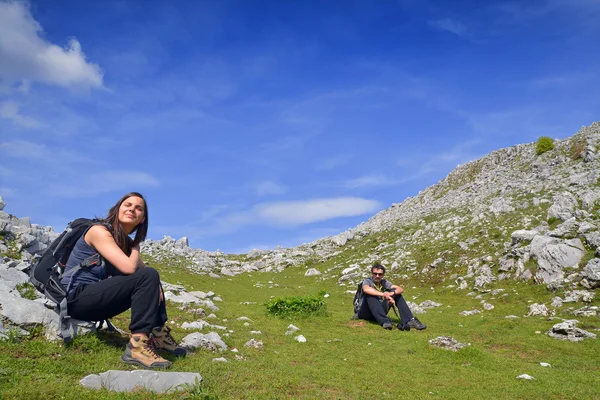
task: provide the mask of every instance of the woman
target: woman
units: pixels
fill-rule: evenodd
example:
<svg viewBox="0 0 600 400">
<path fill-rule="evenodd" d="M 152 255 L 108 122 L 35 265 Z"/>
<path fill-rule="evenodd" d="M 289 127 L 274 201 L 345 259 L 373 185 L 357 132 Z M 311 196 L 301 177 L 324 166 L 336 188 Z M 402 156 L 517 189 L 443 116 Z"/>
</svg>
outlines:
<svg viewBox="0 0 600 400">
<path fill-rule="evenodd" d="M 129 328 L 132 335 L 126 349 L 121 358 L 125 363 L 139 365 L 146 368 L 167 368 L 172 364 L 157 354 L 156 350 L 163 350 L 178 356 L 184 356 L 187 351 L 178 345 L 170 334 L 170 329 L 164 325 L 167 319 L 165 302 L 162 293 L 159 275 L 156 270 L 145 265 L 140 258 L 140 243 L 145 239 L 148 227 L 148 209 L 144 197 L 136 191 L 125 195 L 110 209 L 106 218 L 91 226 L 75 245 L 66 265 L 65 276 L 61 282 L 68 293 L 68 311 L 71 317 L 83 320 L 101 321 L 119 314 L 131 308 L 131 322 Z M 72 275 L 67 272 L 93 255 L 100 255 L 104 261 L 104 266 L 100 265 L 81 269 Z M 133 240 L 128 236 L 136 232 Z"/>
</svg>

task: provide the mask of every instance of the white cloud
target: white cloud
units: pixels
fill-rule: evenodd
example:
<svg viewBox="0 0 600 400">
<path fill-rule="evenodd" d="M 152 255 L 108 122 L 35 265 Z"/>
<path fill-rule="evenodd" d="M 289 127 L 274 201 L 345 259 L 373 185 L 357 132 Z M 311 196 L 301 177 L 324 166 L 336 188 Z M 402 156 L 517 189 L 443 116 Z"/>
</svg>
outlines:
<svg viewBox="0 0 600 400">
<path fill-rule="evenodd" d="M 80 44 L 76 39 L 72 38 L 65 49 L 49 42 L 42 37 L 43 31 L 39 23 L 34 20 L 26 3 L 14 1 L 2 1 L 0 5 L 0 61 L 0 78 L 13 82 L 36 81 L 63 87 L 69 87 L 98 88 L 102 87 L 103 75 L 99 66 L 87 61 Z M 20 87 L 26 87 L 30 83 L 26 83 Z"/>
<path fill-rule="evenodd" d="M 342 217 L 357 216 L 378 211 L 381 206 L 378 201 L 352 197 L 342 197 L 338 198 L 318 199 L 302 201 L 294 201 L 267 203 L 256 206 L 255 210 L 259 218 L 276 225 L 300 225 L 329 220 Z"/>
<path fill-rule="evenodd" d="M 50 190 L 53 196 L 65 198 L 80 198 L 93 196 L 98 194 L 119 191 L 142 191 L 140 188 L 154 187 L 159 186 L 159 181 L 147 173 L 127 170 L 120 170 L 118 171 L 107 171 L 81 176 L 77 185 L 70 185 L 60 184 L 53 186 Z"/>
<path fill-rule="evenodd" d="M 287 189 L 283 186 L 271 181 L 265 181 L 258 184 L 255 189 L 257 195 L 261 196 L 272 195 L 278 195 L 286 193 Z"/>
<path fill-rule="evenodd" d="M 454 34 L 459 36 L 463 36 L 467 34 L 467 27 L 463 24 L 455 20 L 448 18 L 432 21 L 430 21 L 429 24 L 434 27 Z"/>
<path fill-rule="evenodd" d="M 372 175 L 368 175 L 346 181 L 343 186 L 347 188 L 357 188 L 379 186 L 391 186 L 402 183 L 406 180 L 392 179 L 383 175 L 379 174 L 374 174 Z"/>
<path fill-rule="evenodd" d="M 13 102 L 9 101 L 0 102 L 0 118 L 10 120 L 16 124 L 26 128 L 37 128 L 42 125 L 32 118 L 25 116 L 21 114 L 19 105 Z"/>
</svg>

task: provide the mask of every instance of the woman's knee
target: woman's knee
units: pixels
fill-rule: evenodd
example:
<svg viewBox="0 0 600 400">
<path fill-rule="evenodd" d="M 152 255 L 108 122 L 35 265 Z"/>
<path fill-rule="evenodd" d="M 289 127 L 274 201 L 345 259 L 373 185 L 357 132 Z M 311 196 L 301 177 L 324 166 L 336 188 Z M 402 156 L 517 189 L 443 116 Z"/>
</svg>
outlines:
<svg viewBox="0 0 600 400">
<path fill-rule="evenodd" d="M 140 268 L 136 270 L 134 274 L 138 276 L 142 279 L 160 282 L 160 277 L 158 271 L 153 268 L 149 267 L 145 266 L 147 267 Z"/>
</svg>

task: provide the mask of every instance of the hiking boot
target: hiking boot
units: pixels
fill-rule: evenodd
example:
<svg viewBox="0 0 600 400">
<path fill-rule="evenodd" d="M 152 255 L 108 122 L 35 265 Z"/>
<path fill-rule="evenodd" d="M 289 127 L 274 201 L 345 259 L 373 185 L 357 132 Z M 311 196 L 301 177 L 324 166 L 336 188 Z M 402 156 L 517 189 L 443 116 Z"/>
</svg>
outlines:
<svg viewBox="0 0 600 400">
<path fill-rule="evenodd" d="M 419 321 L 417 318 L 413 317 L 406 325 L 410 327 L 415 329 L 420 330 L 426 329 L 427 326 Z"/>
<path fill-rule="evenodd" d="M 402 331 L 410 331 L 410 326 L 408 324 L 398 323 L 396 328 Z"/>
<path fill-rule="evenodd" d="M 393 326 L 391 322 L 386 322 L 382 324 L 382 326 L 384 329 L 391 330 Z"/>
<path fill-rule="evenodd" d="M 142 367 L 151 369 L 156 368 L 168 368 L 171 366 L 171 362 L 160 357 L 156 352 L 154 345 L 150 339 L 139 336 L 132 336 L 121 358 L 123 362 L 134 365 L 138 365 Z"/>
<path fill-rule="evenodd" d="M 162 350 L 170 353 L 176 356 L 181 357 L 185 357 L 188 351 L 184 348 L 179 346 L 175 340 L 170 333 L 171 329 L 166 326 L 161 327 L 155 327 L 150 335 L 150 339 L 154 345 L 157 350 Z"/>
</svg>

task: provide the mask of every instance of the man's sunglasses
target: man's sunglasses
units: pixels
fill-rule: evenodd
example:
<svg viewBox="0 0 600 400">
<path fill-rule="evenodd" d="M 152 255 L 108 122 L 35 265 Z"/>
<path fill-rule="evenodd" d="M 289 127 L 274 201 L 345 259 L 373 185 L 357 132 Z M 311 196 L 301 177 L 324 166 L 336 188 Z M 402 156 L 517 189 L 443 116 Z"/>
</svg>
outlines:
<svg viewBox="0 0 600 400">
<path fill-rule="evenodd" d="M 378 276 L 382 276 L 385 274 L 383 273 L 378 273 L 372 272 L 372 275 Z"/>
</svg>

